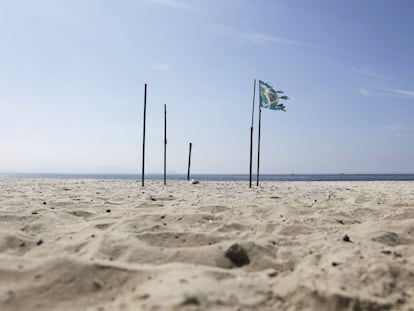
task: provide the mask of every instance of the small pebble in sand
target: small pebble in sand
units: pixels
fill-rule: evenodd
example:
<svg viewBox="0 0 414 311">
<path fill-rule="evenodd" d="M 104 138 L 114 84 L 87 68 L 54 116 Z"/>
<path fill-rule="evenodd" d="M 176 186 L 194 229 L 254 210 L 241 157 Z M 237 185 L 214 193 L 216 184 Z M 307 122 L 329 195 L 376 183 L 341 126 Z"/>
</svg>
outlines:
<svg viewBox="0 0 414 311">
<path fill-rule="evenodd" d="M 106 212 L 109 213 L 112 211 L 109 209 L 107 209 Z"/>
<path fill-rule="evenodd" d="M 348 242 L 352 243 L 351 239 L 350 238 L 347 234 L 345 234 L 342 239 L 344 242 Z"/>
<path fill-rule="evenodd" d="M 48 203 L 44 202 L 43 201 L 43 205 L 46 205 Z"/>
<path fill-rule="evenodd" d="M 35 215 L 39 213 L 37 211 L 33 211 L 32 214 Z"/>
<path fill-rule="evenodd" d="M 41 239 L 39 239 L 36 244 L 37 245 L 39 246 L 40 245 L 44 243 L 45 242 Z"/>
<path fill-rule="evenodd" d="M 276 277 L 278 274 L 277 270 L 273 269 L 267 273 L 267 276 L 270 277 Z"/>
<path fill-rule="evenodd" d="M 231 246 L 226 250 L 225 255 L 226 257 L 230 259 L 232 263 L 238 267 L 240 267 L 246 265 L 250 263 L 250 260 L 246 251 L 243 247 L 236 243 Z"/>
</svg>

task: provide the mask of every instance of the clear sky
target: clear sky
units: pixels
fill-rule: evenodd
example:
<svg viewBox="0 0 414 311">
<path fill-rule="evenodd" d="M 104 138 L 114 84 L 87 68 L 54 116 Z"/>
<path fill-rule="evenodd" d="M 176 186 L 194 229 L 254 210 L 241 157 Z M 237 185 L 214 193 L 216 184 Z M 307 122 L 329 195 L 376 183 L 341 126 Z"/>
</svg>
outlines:
<svg viewBox="0 0 414 311">
<path fill-rule="evenodd" d="M 250 128 L 254 79 L 263 80 L 284 91 L 291 99 L 286 102 L 287 112 L 262 110 L 261 168 L 263 173 L 414 173 L 414 0 L 368 0 L 141 0 L 0 0 L 0 172 L 121 173 L 141 173 L 144 82 L 148 84 L 146 172 L 154 173 L 163 171 L 163 105 L 168 104 L 168 171 L 186 173 L 189 141 L 193 143 L 192 172 L 197 173 L 248 173 Z M 254 131 L 257 144 L 257 110 Z"/>
</svg>

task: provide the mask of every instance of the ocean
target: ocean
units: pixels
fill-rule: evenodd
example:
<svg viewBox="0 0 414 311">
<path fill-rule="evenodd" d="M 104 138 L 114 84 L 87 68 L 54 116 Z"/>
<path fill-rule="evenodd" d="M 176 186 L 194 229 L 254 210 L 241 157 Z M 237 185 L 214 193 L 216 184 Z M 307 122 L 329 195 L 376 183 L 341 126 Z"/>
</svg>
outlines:
<svg viewBox="0 0 414 311">
<path fill-rule="evenodd" d="M 260 176 L 260 181 L 414 181 L 414 174 L 264 174 Z M 45 174 L 23 173 L 1 173 L 0 177 L 29 178 L 40 178 L 77 179 L 81 178 L 92 179 L 116 179 L 141 180 L 141 174 L 63 174 L 53 173 Z M 249 181 L 249 174 L 192 174 L 189 178 L 201 181 Z M 185 174 L 167 174 L 167 180 L 187 180 L 187 175 Z M 149 174 L 144 176 L 146 180 L 163 180 L 163 174 Z M 254 174 L 251 179 L 256 183 L 256 177 Z"/>
</svg>

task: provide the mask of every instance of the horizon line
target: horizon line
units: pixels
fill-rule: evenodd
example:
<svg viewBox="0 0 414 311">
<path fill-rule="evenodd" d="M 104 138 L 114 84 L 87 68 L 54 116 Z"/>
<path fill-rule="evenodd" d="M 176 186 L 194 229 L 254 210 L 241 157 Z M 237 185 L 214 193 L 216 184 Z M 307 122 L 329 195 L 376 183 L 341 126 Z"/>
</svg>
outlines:
<svg viewBox="0 0 414 311">
<path fill-rule="evenodd" d="M 141 173 L 112 173 L 108 172 L 98 173 L 93 173 L 89 172 L 83 173 L 75 172 L 77 173 L 59 172 L 0 172 L 0 177 L 3 175 L 81 175 L 117 175 L 142 176 Z M 376 172 L 362 172 L 344 173 L 339 173 L 261 173 L 260 176 L 267 175 L 279 175 L 283 176 L 296 175 L 414 175 L 414 172 L 403 173 L 399 172 L 384 172 L 380 173 Z M 189 175 L 222 175 L 232 175 L 249 176 L 249 173 L 192 173 Z M 156 175 L 164 176 L 164 173 L 145 173 L 145 176 Z M 182 175 L 186 176 L 188 173 L 168 173 L 165 175 Z M 256 174 L 253 175 L 256 176 Z"/>
</svg>

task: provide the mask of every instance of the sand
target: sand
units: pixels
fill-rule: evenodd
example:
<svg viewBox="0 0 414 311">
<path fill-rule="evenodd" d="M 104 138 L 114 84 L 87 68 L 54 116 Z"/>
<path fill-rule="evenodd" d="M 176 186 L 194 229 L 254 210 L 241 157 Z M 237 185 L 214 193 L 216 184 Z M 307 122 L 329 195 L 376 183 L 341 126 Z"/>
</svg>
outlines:
<svg viewBox="0 0 414 311">
<path fill-rule="evenodd" d="M 202 182 L 192 185 L 184 181 L 170 181 L 166 187 L 160 181 L 148 181 L 143 189 L 138 181 L 117 180 L 23 179 L 0 178 L 0 310 L 380 310 L 414 310 L 414 182 L 263 182 L 261 187 L 249 189 L 246 182 Z"/>
</svg>

